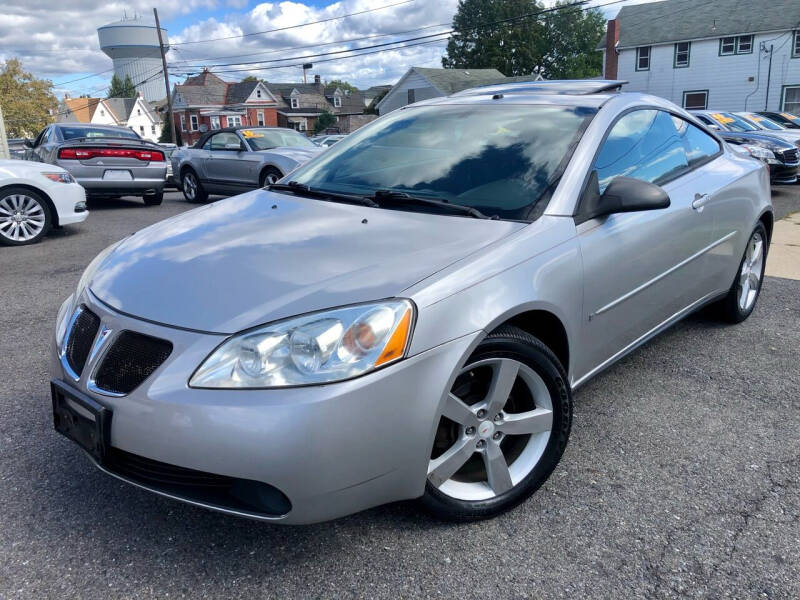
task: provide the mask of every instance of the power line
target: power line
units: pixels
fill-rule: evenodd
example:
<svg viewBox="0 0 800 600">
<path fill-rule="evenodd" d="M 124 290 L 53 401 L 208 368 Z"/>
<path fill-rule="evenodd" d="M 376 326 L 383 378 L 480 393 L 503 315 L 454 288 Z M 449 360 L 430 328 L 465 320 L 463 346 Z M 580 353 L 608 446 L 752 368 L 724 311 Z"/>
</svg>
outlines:
<svg viewBox="0 0 800 600">
<path fill-rule="evenodd" d="M 414 2 L 416 0 L 403 0 L 403 1 L 391 4 L 338 16 L 328 18 L 316 21 L 274 29 L 223 37 L 172 43 L 169 45 L 174 46 L 203 43 L 233 39 L 283 31 L 328 22 L 362 14 L 368 13 Z"/>
</svg>

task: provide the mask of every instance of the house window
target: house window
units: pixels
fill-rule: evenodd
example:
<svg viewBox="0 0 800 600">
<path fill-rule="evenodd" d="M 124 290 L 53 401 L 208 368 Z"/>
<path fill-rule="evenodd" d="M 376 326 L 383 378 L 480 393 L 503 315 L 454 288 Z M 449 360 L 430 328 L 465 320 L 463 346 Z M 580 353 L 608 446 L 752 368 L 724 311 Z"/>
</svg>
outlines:
<svg viewBox="0 0 800 600">
<path fill-rule="evenodd" d="M 708 90 L 698 90 L 694 91 L 685 91 L 683 94 L 683 108 L 690 110 L 706 110 L 708 103 Z"/>
<path fill-rule="evenodd" d="M 198 129 L 198 116 L 194 114 L 190 115 L 190 121 L 191 131 L 197 131 Z"/>
<path fill-rule="evenodd" d="M 800 114 L 800 85 L 793 86 L 786 86 L 783 91 L 782 106 L 782 110 L 791 113 Z"/>
<path fill-rule="evenodd" d="M 674 68 L 684 68 L 689 66 L 690 62 L 690 52 L 691 42 L 680 42 L 675 44 L 674 49 Z"/>
<path fill-rule="evenodd" d="M 296 98 L 291 98 L 290 101 L 290 105 L 292 109 L 296 109 L 299 108 L 299 100 Z"/>
<path fill-rule="evenodd" d="M 646 71 L 650 69 L 650 61 L 651 47 L 638 47 L 636 50 L 636 71 Z"/>
<path fill-rule="evenodd" d="M 139 109 L 137 109 L 137 115 L 140 116 L 141 116 L 141 110 Z"/>
<path fill-rule="evenodd" d="M 262 111 L 258 111 L 257 114 L 257 123 L 259 127 L 263 127 L 265 125 L 264 112 Z"/>
<path fill-rule="evenodd" d="M 800 30 L 794 32 L 793 46 L 793 50 L 792 57 L 795 58 L 800 58 Z"/>
<path fill-rule="evenodd" d="M 338 108 L 341 107 L 341 98 L 338 96 L 334 96 L 334 107 Z"/>
<path fill-rule="evenodd" d="M 304 120 L 299 123 L 299 131 L 306 131 L 307 129 L 307 122 Z"/>
<path fill-rule="evenodd" d="M 105 114 L 104 110 L 101 109 L 100 111 L 100 115 L 103 116 L 105 116 Z"/>
<path fill-rule="evenodd" d="M 186 131 L 186 122 L 185 115 L 181 114 L 180 117 L 181 131 L 184 132 Z"/>
<path fill-rule="evenodd" d="M 228 116 L 227 118 L 227 122 L 229 127 L 237 127 L 242 125 L 242 123 L 241 116 L 236 115 L 238 116 Z"/>
<path fill-rule="evenodd" d="M 156 127 L 153 123 L 153 125 L 151 125 L 151 134 L 155 134 L 156 132 Z"/>
<path fill-rule="evenodd" d="M 720 56 L 733 55 L 736 51 L 736 37 L 726 37 L 720 39 L 720 48 L 719 52 Z"/>
<path fill-rule="evenodd" d="M 256 91 L 256 94 L 257 98 L 261 98 L 262 97 L 262 93 L 260 89 Z"/>
<path fill-rule="evenodd" d="M 144 135 L 145 131 L 144 130 L 144 126 L 140 126 L 140 134 L 143 135 Z"/>
<path fill-rule="evenodd" d="M 211 116 L 210 119 L 210 129 L 215 130 L 220 128 L 220 117 L 218 116 Z"/>
<path fill-rule="evenodd" d="M 737 37 L 736 46 L 736 54 L 747 54 L 752 53 L 753 45 L 753 35 L 749 35 L 745 36 L 741 36 Z"/>
<path fill-rule="evenodd" d="M 415 103 L 415 89 L 409 89 L 407 92 L 407 104 L 411 104 Z"/>
</svg>

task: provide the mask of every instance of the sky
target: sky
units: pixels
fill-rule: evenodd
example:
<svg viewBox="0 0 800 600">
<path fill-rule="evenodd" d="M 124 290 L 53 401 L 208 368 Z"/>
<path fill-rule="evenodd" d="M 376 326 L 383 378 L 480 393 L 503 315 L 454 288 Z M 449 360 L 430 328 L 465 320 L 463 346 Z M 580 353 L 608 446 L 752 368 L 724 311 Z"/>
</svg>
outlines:
<svg viewBox="0 0 800 600">
<path fill-rule="evenodd" d="M 162 27 L 167 28 L 171 47 L 167 56 L 172 83 L 179 83 L 188 75 L 213 64 L 293 58 L 287 61 L 215 68 L 223 79 L 234 81 L 250 75 L 277 82 L 302 81 L 302 70 L 298 66 L 264 69 L 255 68 L 303 62 L 299 57 L 426 35 L 448 30 L 457 6 L 457 0 L 344 0 L 337 2 L 318 0 L 263 2 L 256 0 L 159 0 L 158 7 Z M 112 60 L 100 51 L 96 30 L 100 26 L 137 14 L 152 19 L 152 0 L 24 0 L 0 0 L 0 62 L 12 57 L 20 58 L 26 71 L 53 81 L 56 95 L 105 95 L 112 72 Z M 362 88 L 396 82 L 409 67 L 440 67 L 446 41 L 427 38 L 424 44 L 352 58 L 336 56 L 308 58 L 314 65 L 311 73 L 321 75 L 324 80 L 342 78 Z M 370 12 L 298 28 L 237 38 L 198 43 L 193 42 L 281 28 L 379 8 Z M 616 3 L 603 9 L 607 17 L 613 17 L 621 4 Z M 598 6 L 613 0 L 591 0 Z M 623 0 L 627 4 L 649 0 Z"/>
</svg>

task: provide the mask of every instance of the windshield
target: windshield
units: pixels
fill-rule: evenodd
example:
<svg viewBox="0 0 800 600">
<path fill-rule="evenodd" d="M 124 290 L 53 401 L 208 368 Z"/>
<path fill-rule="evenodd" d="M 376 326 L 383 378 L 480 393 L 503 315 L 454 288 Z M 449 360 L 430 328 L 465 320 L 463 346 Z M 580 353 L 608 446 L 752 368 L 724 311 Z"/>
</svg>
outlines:
<svg viewBox="0 0 800 600">
<path fill-rule="evenodd" d="M 362 195 L 373 195 L 376 190 L 393 190 L 476 208 L 486 215 L 509 219 L 528 219 L 535 207 L 552 189 L 571 154 L 582 127 L 595 113 L 595 109 L 565 106 L 504 104 L 493 106 L 438 105 L 414 107 L 395 111 L 336 143 L 319 159 L 298 170 L 291 179 L 316 189 Z"/>
<path fill-rule="evenodd" d="M 142 139 L 133 131 L 125 128 L 103 127 L 71 126 L 61 126 L 60 130 L 63 137 L 66 140 L 85 137 L 90 138 L 96 138 L 110 137 L 123 138 Z"/>
<path fill-rule="evenodd" d="M 758 127 L 750 123 L 746 120 L 738 116 L 731 113 L 712 113 L 712 117 L 725 127 L 731 131 L 738 132 L 742 132 L 759 131 Z"/>
<path fill-rule="evenodd" d="M 785 128 L 773 121 L 765 117 L 752 113 L 748 113 L 746 116 L 747 120 L 753 123 L 758 127 L 769 130 L 782 130 Z"/>
<path fill-rule="evenodd" d="M 316 147 L 316 145 L 305 136 L 291 129 L 246 129 L 239 131 L 248 142 L 253 150 L 257 151 L 262 150 L 266 150 L 277 147 Z"/>
</svg>

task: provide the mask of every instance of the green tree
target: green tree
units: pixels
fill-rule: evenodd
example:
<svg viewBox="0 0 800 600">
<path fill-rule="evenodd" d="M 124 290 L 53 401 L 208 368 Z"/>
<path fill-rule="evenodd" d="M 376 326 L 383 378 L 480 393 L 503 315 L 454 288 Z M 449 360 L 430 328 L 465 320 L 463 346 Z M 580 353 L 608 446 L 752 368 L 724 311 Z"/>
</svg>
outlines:
<svg viewBox="0 0 800 600">
<path fill-rule="evenodd" d="M 124 80 L 121 80 L 115 73 L 112 77 L 107 98 L 134 98 L 137 94 L 136 89 L 129 75 L 126 75 Z"/>
<path fill-rule="evenodd" d="M 5 61 L 0 70 L 0 104 L 2 108 L 8 137 L 32 137 L 47 125 L 53 121 L 52 114 L 56 111 L 57 100 L 52 91 L 53 84 L 50 80 L 38 79 L 31 74 L 23 70 L 22 63 L 16 58 L 12 58 Z"/>
<path fill-rule="evenodd" d="M 330 81 L 325 84 L 330 87 L 337 87 L 344 91 L 358 92 L 359 91 L 357 87 L 343 80 L 339 79 L 335 79 Z"/>
<path fill-rule="evenodd" d="M 315 123 L 314 128 L 314 133 L 317 134 L 323 131 L 332 126 L 336 123 L 336 118 L 334 114 L 326 110 L 321 113 L 318 117 Z"/>
<path fill-rule="evenodd" d="M 388 93 L 388 89 L 382 91 L 375 97 L 373 99 L 363 112 L 366 114 L 378 114 L 377 105 L 384 97 Z"/>
<path fill-rule="evenodd" d="M 158 141 L 162 143 L 172 143 L 170 127 L 169 117 L 166 112 L 162 117 L 163 118 L 162 125 L 162 129 Z M 183 143 L 179 126 L 175 128 L 176 139 L 175 143 L 179 146 L 183 146 Z"/>
<path fill-rule="evenodd" d="M 602 55 L 595 50 L 603 32 L 606 21 L 598 9 L 583 10 L 572 1 L 562 0 L 556 3 L 557 10 L 501 23 L 491 27 L 484 27 L 485 24 L 511 19 L 545 10 L 545 6 L 537 0 L 460 0 L 452 26 L 456 32 L 450 39 L 442 63 L 445 68 L 495 68 L 507 76 L 531 75 L 537 67 L 545 78 L 581 78 L 600 75 Z"/>
<path fill-rule="evenodd" d="M 260 81 L 259 78 L 255 77 L 256 76 L 249 75 L 242 79 L 241 82 L 253 82 Z"/>
</svg>

